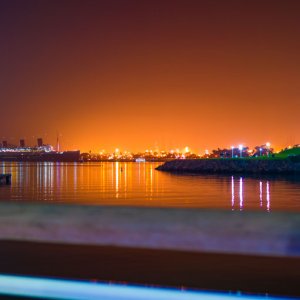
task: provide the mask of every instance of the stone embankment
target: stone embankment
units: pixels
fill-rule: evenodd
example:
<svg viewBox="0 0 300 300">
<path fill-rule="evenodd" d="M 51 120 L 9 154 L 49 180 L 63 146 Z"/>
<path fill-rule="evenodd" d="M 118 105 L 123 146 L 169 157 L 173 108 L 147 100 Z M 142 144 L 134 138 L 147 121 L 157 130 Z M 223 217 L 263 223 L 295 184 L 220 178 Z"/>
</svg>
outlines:
<svg viewBox="0 0 300 300">
<path fill-rule="evenodd" d="M 258 173 L 267 174 L 291 174 L 295 173 L 300 174 L 300 162 L 294 162 L 289 159 L 195 159 L 191 160 L 187 159 L 185 160 L 175 160 L 166 162 L 162 165 L 156 168 L 158 169 L 156 170 L 172 172 L 207 173 L 250 173 L 254 174 Z"/>
</svg>

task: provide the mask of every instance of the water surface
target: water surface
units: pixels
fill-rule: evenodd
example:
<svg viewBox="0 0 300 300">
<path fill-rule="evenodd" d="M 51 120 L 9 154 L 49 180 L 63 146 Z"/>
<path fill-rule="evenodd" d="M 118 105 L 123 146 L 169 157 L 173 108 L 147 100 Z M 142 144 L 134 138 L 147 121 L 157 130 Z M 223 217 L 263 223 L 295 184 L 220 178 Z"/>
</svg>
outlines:
<svg viewBox="0 0 300 300">
<path fill-rule="evenodd" d="M 221 208 L 240 211 L 247 210 L 261 210 L 267 212 L 274 210 L 281 210 L 300 211 L 300 178 L 295 176 L 283 177 L 258 176 L 254 177 L 235 175 L 231 176 L 203 175 L 179 175 L 154 170 L 160 163 L 35 163 L 14 163 L 2 162 L 0 166 L 0 173 L 12 173 L 12 182 L 10 186 L 0 185 L 0 201 L 30 201 L 57 202 L 102 205 L 128 205 L 141 206 Z"/>
</svg>

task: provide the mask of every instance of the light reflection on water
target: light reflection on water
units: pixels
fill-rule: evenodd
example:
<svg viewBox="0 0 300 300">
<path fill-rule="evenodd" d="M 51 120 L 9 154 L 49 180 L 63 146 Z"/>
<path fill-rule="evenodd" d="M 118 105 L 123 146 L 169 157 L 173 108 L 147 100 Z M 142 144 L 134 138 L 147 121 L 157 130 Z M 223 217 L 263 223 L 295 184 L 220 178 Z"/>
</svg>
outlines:
<svg viewBox="0 0 300 300">
<path fill-rule="evenodd" d="M 111 163 L 73 163 L 8 163 L 2 162 L 0 166 L 0 173 L 12 173 L 12 186 L 0 185 L 0 200 L 33 201 L 45 201 L 90 204 L 148 206 L 170 206 L 214 208 L 221 208 L 239 211 L 252 209 L 265 211 L 282 210 L 300 210 L 300 178 L 295 176 L 285 177 L 270 177 L 263 176 L 253 177 L 236 175 L 232 176 L 200 175 L 177 175 L 154 170 L 161 163 L 125 163 L 121 162 Z"/>
<path fill-rule="evenodd" d="M 236 197 L 235 192 L 235 181 L 239 181 L 239 190 L 238 194 L 239 198 L 239 210 L 241 211 L 243 210 L 244 200 L 244 191 L 243 193 L 244 186 L 243 177 L 239 177 L 239 179 L 235 179 L 233 175 L 231 178 L 231 201 L 232 211 L 236 210 L 236 206 L 235 201 Z M 265 210 L 269 212 L 271 208 L 270 191 L 270 185 L 268 180 L 266 180 L 264 184 L 263 181 L 258 181 L 259 183 L 259 204 L 260 208 L 264 208 L 264 197 L 265 199 Z M 264 186 L 265 184 L 265 193 L 263 192 Z"/>
</svg>

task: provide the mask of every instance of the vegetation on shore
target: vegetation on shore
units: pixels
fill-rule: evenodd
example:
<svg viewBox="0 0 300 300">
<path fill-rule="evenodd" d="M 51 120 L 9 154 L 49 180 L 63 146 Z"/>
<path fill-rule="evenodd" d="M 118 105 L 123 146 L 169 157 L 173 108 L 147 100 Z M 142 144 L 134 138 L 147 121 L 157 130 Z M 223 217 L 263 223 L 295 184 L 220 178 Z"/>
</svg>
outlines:
<svg viewBox="0 0 300 300">
<path fill-rule="evenodd" d="M 291 156 L 296 156 L 300 155 L 300 147 L 296 147 L 288 149 L 287 149 L 280 152 L 276 154 L 275 153 L 275 157 L 280 158 L 287 158 Z"/>
</svg>

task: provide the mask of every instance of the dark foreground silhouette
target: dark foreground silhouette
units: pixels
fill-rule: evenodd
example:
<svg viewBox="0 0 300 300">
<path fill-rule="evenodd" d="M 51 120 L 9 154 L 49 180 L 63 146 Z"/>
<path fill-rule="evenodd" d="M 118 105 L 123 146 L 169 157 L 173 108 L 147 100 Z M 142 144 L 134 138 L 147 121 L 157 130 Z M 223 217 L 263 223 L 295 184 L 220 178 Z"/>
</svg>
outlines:
<svg viewBox="0 0 300 300">
<path fill-rule="evenodd" d="M 281 295 L 300 296 L 299 280 L 300 276 L 300 258 L 269 257 L 223 254 L 200 253 L 177 251 L 95 246 L 67 245 L 25 242 L 0 241 L 0 273 L 75 279 L 85 279 L 95 281 L 179 287 L 200 289 L 204 290 L 242 292 L 275 295 Z M 0 299 L 19 299 L 17 298 L 0 297 Z"/>
</svg>

